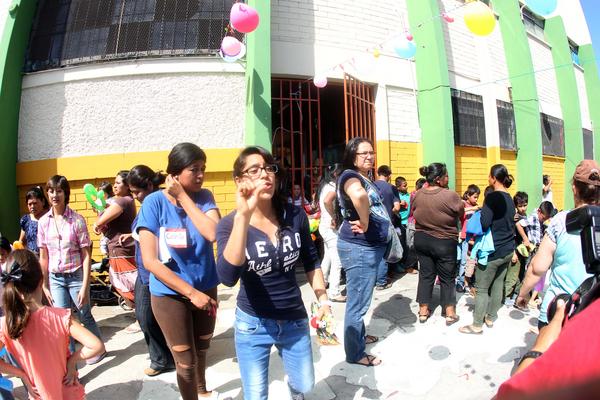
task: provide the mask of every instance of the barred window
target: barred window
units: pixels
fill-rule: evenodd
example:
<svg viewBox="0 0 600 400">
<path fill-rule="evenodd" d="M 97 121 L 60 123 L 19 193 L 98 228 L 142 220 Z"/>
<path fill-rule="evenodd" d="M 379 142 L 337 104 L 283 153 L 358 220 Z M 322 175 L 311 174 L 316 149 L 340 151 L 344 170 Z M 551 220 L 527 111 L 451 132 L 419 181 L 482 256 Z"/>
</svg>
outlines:
<svg viewBox="0 0 600 400">
<path fill-rule="evenodd" d="M 565 153 L 564 138 L 564 124 L 561 119 L 547 115 L 548 114 L 541 113 L 542 136 L 543 154 L 547 155 L 564 157 Z"/>
<path fill-rule="evenodd" d="M 455 145 L 485 147 L 486 143 L 485 134 L 485 123 L 482 96 L 480 96 L 454 89 L 451 90 Z"/>
<path fill-rule="evenodd" d="M 544 34 L 545 24 L 545 20 L 537 16 L 527 8 L 522 8 L 522 18 L 526 31 L 530 33 L 543 40 L 545 38 Z"/>
<path fill-rule="evenodd" d="M 214 54 L 220 47 L 220 43 L 226 32 L 231 7 L 235 0 L 40 0 L 31 33 L 25 68 L 26 72 L 31 72 L 96 61 L 157 56 L 195 55 Z M 238 39 L 242 39 L 242 34 L 237 34 Z"/>
<path fill-rule="evenodd" d="M 501 149 L 510 150 L 516 150 L 516 124 L 515 122 L 513 104 L 499 100 L 496 101 L 497 106 L 498 122 L 499 127 L 500 145 Z"/>
<path fill-rule="evenodd" d="M 584 154 L 584 158 L 587 159 L 594 159 L 594 143 L 593 132 L 590 130 L 584 128 L 583 131 L 583 138 Z"/>
</svg>

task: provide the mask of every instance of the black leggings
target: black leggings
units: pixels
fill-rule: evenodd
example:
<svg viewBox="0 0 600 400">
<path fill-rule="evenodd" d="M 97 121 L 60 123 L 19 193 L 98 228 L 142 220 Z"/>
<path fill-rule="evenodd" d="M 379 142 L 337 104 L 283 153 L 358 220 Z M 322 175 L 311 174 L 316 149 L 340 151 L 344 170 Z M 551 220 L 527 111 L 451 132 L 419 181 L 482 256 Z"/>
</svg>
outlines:
<svg viewBox="0 0 600 400">
<path fill-rule="evenodd" d="M 423 232 L 419 231 L 415 233 L 415 248 L 419 262 L 419 277 L 417 293 L 417 302 L 420 304 L 431 304 L 433 288 L 436 276 L 439 276 L 441 293 L 440 298 L 440 302 L 443 307 L 456 305 L 455 284 L 455 280 L 457 272 L 457 240 L 451 239 L 440 239 Z"/>
<path fill-rule="evenodd" d="M 207 311 L 196 308 L 188 299 L 181 296 L 152 296 L 151 301 L 153 313 L 163 332 L 176 364 L 178 386 L 183 400 L 198 400 L 198 393 L 206 393 L 205 369 L 206 365 L 206 355 L 215 326 L 216 316 L 209 316 Z M 217 288 L 203 292 L 215 300 L 217 300 Z"/>
</svg>

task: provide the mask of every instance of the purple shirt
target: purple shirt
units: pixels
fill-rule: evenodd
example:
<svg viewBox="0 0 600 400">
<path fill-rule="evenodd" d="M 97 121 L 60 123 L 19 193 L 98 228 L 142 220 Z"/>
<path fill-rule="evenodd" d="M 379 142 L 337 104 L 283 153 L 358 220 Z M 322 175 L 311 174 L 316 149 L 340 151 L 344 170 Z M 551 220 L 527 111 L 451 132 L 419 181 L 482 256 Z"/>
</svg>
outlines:
<svg viewBox="0 0 600 400">
<path fill-rule="evenodd" d="M 66 206 L 61 222 L 56 220 L 51 210 L 39 219 L 38 226 L 37 244 L 39 248 L 46 248 L 48 252 L 48 267 L 50 273 L 68 273 L 73 272 L 82 266 L 82 249 L 90 246 L 91 242 L 85 220 L 82 216 Z"/>
</svg>

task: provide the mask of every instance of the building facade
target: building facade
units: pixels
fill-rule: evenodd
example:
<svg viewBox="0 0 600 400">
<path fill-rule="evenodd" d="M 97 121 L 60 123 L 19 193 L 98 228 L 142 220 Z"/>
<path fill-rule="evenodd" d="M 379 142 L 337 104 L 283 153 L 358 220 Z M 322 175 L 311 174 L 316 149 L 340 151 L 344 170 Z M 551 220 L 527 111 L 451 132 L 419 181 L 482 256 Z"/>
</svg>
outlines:
<svg viewBox="0 0 600 400">
<path fill-rule="evenodd" d="M 491 36 L 475 37 L 462 21 L 466 6 L 462 0 L 406 0 L 360 1 L 298 0 L 248 1 L 259 10 L 261 21 L 258 30 L 246 36 L 246 62 L 229 64 L 216 55 L 233 1 L 107 0 L 69 0 L 56 1 L 0 0 L 0 116 L 2 180 L 1 232 L 15 236 L 19 212 L 24 212 L 23 191 L 57 173 L 67 176 L 73 187 L 72 206 L 92 222 L 96 216 L 84 199 L 82 185 L 112 179 L 119 170 L 142 164 L 164 171 L 168 152 L 176 142 L 193 141 L 208 152 L 206 187 L 212 190 L 223 214 L 235 207 L 232 165 L 239 149 L 252 143 L 270 147 L 290 172 L 291 181 L 302 184 L 309 195 L 324 167 L 338 160 L 348 138 L 365 134 L 376 142 L 378 164 L 390 164 L 395 175 L 405 176 L 412 188 L 420 165 L 437 160 L 449 166 L 451 186 L 461 193 L 471 182 L 485 188 L 490 165 L 504 162 L 517 180 L 511 190 L 527 190 L 533 207 L 540 203 L 542 174 L 552 175 L 555 204 L 561 209 L 572 205 L 569 181 L 578 162 L 584 157 L 599 158 L 600 137 L 600 78 L 584 16 L 579 1 L 560 0 L 558 10 L 546 19 L 536 16 L 517 0 L 489 0 L 498 21 Z M 393 51 L 393 40 L 410 32 L 418 48 L 413 60 L 402 59 Z M 319 89 L 311 81 L 315 75 L 328 77 L 327 87 Z M 448 14 L 455 22 L 448 22 L 441 14 Z"/>
</svg>

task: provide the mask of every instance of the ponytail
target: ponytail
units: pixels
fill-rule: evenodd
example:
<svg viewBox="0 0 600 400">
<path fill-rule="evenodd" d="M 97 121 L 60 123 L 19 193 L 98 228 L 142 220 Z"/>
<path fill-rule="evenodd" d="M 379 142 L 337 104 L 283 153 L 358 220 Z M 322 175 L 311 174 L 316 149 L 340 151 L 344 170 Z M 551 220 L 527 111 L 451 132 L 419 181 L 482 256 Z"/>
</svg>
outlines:
<svg viewBox="0 0 600 400">
<path fill-rule="evenodd" d="M 505 188 L 509 188 L 512 184 L 514 180 L 514 177 L 508 173 L 506 166 L 502 164 L 496 164 L 491 167 L 490 172 L 490 176 L 494 177 L 497 181 L 501 183 Z"/>
<path fill-rule="evenodd" d="M 424 177 L 429 185 L 439 185 L 435 182 L 447 175 L 447 166 L 443 163 L 432 163 L 427 166 L 423 166 L 419 168 L 420 175 Z"/>
<path fill-rule="evenodd" d="M 2 296 L 6 317 L 6 326 L 8 336 L 12 339 L 17 339 L 21 337 L 27 325 L 30 315 L 30 311 L 27 305 L 26 300 L 30 298 L 40 286 L 43 277 L 40 265 L 36 256 L 28 250 L 16 250 L 12 252 L 8 263 L 10 266 L 7 272 L 1 272 L 0 279 L 4 286 L 4 292 Z"/>
</svg>

